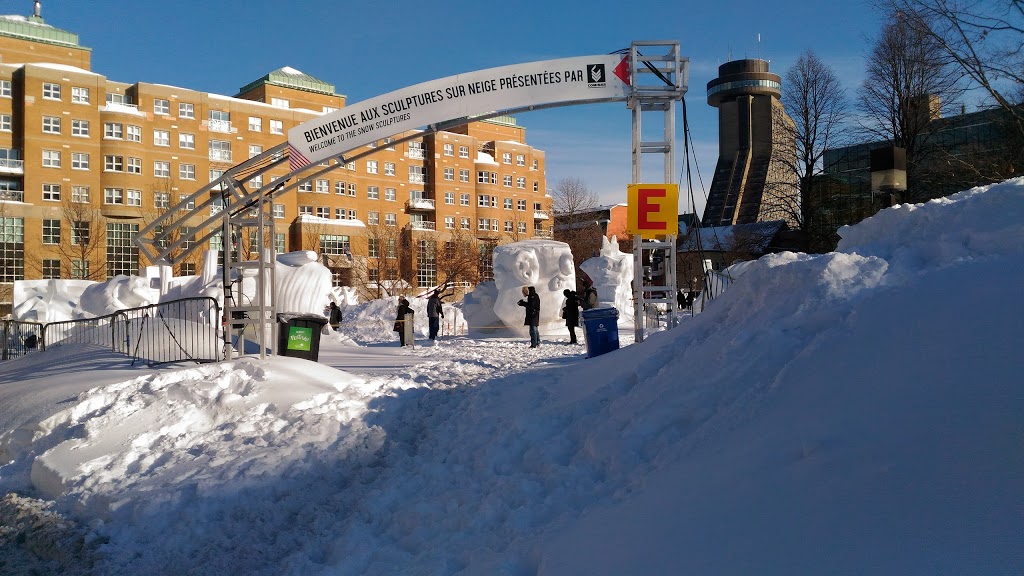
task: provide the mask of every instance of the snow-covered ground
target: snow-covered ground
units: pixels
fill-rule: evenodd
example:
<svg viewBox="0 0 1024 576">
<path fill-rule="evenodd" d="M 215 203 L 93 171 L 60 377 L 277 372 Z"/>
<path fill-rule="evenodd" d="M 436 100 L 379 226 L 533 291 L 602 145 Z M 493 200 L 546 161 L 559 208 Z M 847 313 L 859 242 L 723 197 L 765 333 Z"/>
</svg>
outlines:
<svg viewBox="0 0 1024 576">
<path fill-rule="evenodd" d="M 398 349 L 391 331 L 393 303 L 375 302 L 347 311 L 342 333 L 323 337 L 319 365 L 293 358 L 250 358 L 214 365 L 124 371 L 115 358 L 92 350 L 52 350 L 0 365 L 0 493 L 17 493 L 0 500 L 0 572 L 126 574 L 537 574 L 1018 574 L 1024 572 L 1024 316 L 1019 296 L 1024 288 L 1024 179 L 919 205 L 900 205 L 843 232 L 839 252 L 825 255 L 778 254 L 744 266 L 735 284 L 701 314 L 635 345 L 625 332 L 621 350 L 590 359 L 560 336 L 531 351 L 524 340 L 444 337 L 437 345 Z"/>
</svg>

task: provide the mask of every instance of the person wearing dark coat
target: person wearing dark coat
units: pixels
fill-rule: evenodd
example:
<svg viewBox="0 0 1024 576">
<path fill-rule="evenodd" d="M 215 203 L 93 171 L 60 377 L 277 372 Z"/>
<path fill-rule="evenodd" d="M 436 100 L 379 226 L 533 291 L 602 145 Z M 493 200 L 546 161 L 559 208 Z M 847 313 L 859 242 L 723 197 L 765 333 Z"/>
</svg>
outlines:
<svg viewBox="0 0 1024 576">
<path fill-rule="evenodd" d="M 530 348 L 535 348 L 539 347 L 540 339 L 539 329 L 540 301 L 539 296 L 533 286 L 523 287 L 523 295 L 527 297 L 518 301 L 518 305 L 525 307 L 525 318 L 524 325 L 529 326 L 531 343 Z"/>
<path fill-rule="evenodd" d="M 342 314 L 341 310 L 334 301 L 331 301 L 329 305 L 329 324 L 331 325 L 332 329 L 337 330 L 342 320 Z"/>
<path fill-rule="evenodd" d="M 444 317 L 442 302 L 436 290 L 432 292 L 427 304 L 427 312 L 429 324 L 429 340 L 435 340 L 439 331 L 440 319 Z"/>
<path fill-rule="evenodd" d="M 579 325 L 579 307 L 578 296 L 576 292 L 565 288 L 563 292 L 565 299 L 562 316 L 569 331 L 570 337 L 570 344 L 577 344 L 578 342 L 575 330 Z"/>
<path fill-rule="evenodd" d="M 400 340 L 400 346 L 406 346 L 405 331 L 405 321 L 412 322 L 413 318 L 412 317 L 414 312 L 411 307 L 408 300 L 403 296 L 399 297 L 396 319 L 394 326 L 394 331 L 398 332 Z M 409 318 L 405 318 L 407 314 Z"/>
<path fill-rule="evenodd" d="M 687 295 L 681 288 L 677 290 L 676 300 L 677 298 L 677 308 L 680 310 L 685 310 L 687 307 Z"/>
</svg>

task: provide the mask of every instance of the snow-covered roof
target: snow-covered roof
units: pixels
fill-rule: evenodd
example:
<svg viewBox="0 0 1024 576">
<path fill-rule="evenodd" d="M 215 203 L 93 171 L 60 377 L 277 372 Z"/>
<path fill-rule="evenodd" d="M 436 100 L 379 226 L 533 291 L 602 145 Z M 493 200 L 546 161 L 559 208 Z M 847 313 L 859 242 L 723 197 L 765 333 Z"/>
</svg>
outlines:
<svg viewBox="0 0 1024 576">
<path fill-rule="evenodd" d="M 736 248 L 736 238 L 743 238 L 743 249 L 757 248 L 763 251 L 767 249 L 775 235 L 787 226 L 784 221 L 770 221 L 730 226 L 695 228 L 691 228 L 688 234 L 680 238 L 678 251 L 683 252 L 698 250 L 697 235 L 699 233 L 701 249 L 709 251 L 727 251 Z"/>
<path fill-rule="evenodd" d="M 498 164 L 495 160 L 493 156 L 487 153 L 482 151 L 478 151 L 476 158 L 474 162 L 477 164 L 491 164 L 496 165 Z"/>
<path fill-rule="evenodd" d="M 41 62 L 33 62 L 28 64 L 35 66 L 57 70 L 97 76 L 102 76 L 94 72 L 73 66 L 55 63 Z"/>
</svg>

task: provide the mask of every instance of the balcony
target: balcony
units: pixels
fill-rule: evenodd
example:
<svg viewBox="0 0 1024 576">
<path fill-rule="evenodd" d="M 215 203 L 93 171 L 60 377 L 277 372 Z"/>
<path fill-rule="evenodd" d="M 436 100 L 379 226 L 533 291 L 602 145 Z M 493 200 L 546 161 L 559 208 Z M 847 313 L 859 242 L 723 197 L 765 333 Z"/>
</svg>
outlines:
<svg viewBox="0 0 1024 576">
<path fill-rule="evenodd" d="M 127 113 L 137 115 L 141 115 L 136 104 L 115 102 L 108 102 L 104 105 L 99 107 L 99 112 L 114 112 Z"/>
<path fill-rule="evenodd" d="M 432 221 L 411 221 L 409 224 L 409 228 L 412 230 L 419 230 L 434 231 L 436 228 L 436 222 Z"/>
<path fill-rule="evenodd" d="M 553 239 L 553 233 L 551 229 L 546 230 L 542 229 L 534 229 L 534 238 L 543 239 Z"/>
<path fill-rule="evenodd" d="M 549 215 L 548 211 L 542 210 L 534 210 L 534 220 L 546 220 L 550 219 L 550 215 Z"/>
<path fill-rule="evenodd" d="M 232 127 L 231 122 L 226 120 L 210 119 L 203 122 L 207 127 L 210 132 L 227 133 L 233 133 L 237 132 L 237 129 Z"/>
<path fill-rule="evenodd" d="M 209 160 L 219 162 L 225 162 L 229 163 L 232 162 L 232 152 L 229 150 L 209 150 Z"/>
<path fill-rule="evenodd" d="M 0 158 L 0 172 L 10 174 L 23 174 L 24 172 L 23 168 L 24 162 L 23 160 L 4 158 Z"/>
<path fill-rule="evenodd" d="M 0 201 L 24 202 L 24 191 L 20 190 L 14 190 L 8 189 L 6 190 L 0 190 Z"/>
<path fill-rule="evenodd" d="M 419 198 L 414 198 L 406 201 L 406 208 L 410 210 L 427 210 L 431 211 L 435 210 L 435 199 Z"/>
</svg>

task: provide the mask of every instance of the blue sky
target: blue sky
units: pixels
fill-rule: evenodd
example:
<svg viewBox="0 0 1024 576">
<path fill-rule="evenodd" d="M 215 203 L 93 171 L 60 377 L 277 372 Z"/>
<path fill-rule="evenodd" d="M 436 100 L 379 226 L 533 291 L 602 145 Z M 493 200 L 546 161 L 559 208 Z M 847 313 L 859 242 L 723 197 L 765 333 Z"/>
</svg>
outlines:
<svg viewBox="0 0 1024 576">
<path fill-rule="evenodd" d="M 782 75 L 804 48 L 811 48 L 838 73 L 851 94 L 863 78 L 863 58 L 882 19 L 862 0 L 844 3 L 738 0 L 728 3 L 653 0 L 635 4 L 597 0 L 585 2 L 521 1 L 489 3 L 450 0 L 443 2 L 365 2 L 234 0 L 157 2 L 43 0 L 41 13 L 48 24 L 79 34 L 80 43 L 92 49 L 93 70 L 115 81 L 162 83 L 233 96 L 241 86 L 279 67 L 290 66 L 331 83 L 353 103 L 416 83 L 474 70 L 531 61 L 606 53 L 629 47 L 631 41 L 679 40 L 682 54 L 690 58 L 689 90 L 686 99 L 696 159 L 705 188 L 709 187 L 717 152 L 717 113 L 705 100 L 705 88 L 722 62 L 747 57 L 769 58 L 772 71 Z M 623 103 L 578 106 L 520 114 L 516 120 L 527 129 L 527 143 L 547 152 L 549 188 L 565 177 L 582 178 L 604 203 L 624 202 L 630 177 L 630 114 Z M 33 8 L 31 0 L 2 0 L 0 13 L 28 15 Z M 703 209 L 702 193 L 694 176 L 698 211 Z M 648 183 L 662 179 L 659 171 L 643 177 Z M 679 209 L 686 212 L 690 205 L 682 192 Z"/>
</svg>

